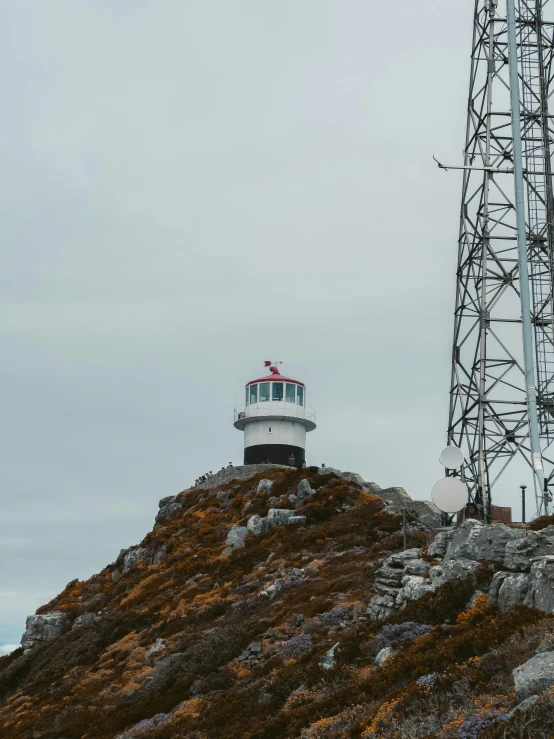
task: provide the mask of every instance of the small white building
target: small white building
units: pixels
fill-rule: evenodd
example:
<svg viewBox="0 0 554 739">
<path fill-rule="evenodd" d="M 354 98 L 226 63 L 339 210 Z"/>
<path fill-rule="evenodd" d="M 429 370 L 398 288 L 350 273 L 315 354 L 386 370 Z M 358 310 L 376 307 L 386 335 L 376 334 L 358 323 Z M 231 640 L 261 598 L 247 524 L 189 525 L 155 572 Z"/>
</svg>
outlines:
<svg viewBox="0 0 554 739">
<path fill-rule="evenodd" d="M 244 465 L 266 463 L 302 466 L 305 460 L 306 433 L 316 428 L 314 409 L 306 405 L 306 388 L 304 384 L 296 380 L 281 375 L 277 367 L 266 361 L 270 375 L 248 382 L 245 389 L 245 404 L 235 408 L 234 427 L 244 432 Z"/>
</svg>

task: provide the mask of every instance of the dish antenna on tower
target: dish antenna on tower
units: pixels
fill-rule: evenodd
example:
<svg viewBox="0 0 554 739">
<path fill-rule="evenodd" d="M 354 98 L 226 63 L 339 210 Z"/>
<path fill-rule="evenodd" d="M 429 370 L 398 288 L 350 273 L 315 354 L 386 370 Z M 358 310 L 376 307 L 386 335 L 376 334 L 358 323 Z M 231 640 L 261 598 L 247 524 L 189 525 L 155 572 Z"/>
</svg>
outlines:
<svg viewBox="0 0 554 739">
<path fill-rule="evenodd" d="M 464 455 L 461 449 L 453 445 L 449 445 L 441 452 L 440 459 L 440 463 L 446 468 L 451 470 L 458 469 L 464 462 Z"/>
<path fill-rule="evenodd" d="M 454 477 L 447 477 L 438 481 L 433 487 L 431 494 L 432 499 L 435 505 L 443 512 L 449 514 L 455 514 L 464 508 L 468 502 L 468 487 L 460 478 Z"/>
</svg>

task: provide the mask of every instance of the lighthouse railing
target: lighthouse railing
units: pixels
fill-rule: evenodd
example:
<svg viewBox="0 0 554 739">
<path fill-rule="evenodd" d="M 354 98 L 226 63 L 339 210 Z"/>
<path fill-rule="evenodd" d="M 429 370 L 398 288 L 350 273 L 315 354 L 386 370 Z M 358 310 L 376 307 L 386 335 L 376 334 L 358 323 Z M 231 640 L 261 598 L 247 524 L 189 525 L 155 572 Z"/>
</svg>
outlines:
<svg viewBox="0 0 554 739">
<path fill-rule="evenodd" d="M 250 418 L 273 416 L 278 416 L 309 421 L 315 424 L 316 418 L 316 413 L 315 409 L 307 405 L 303 406 L 296 404 L 272 401 L 267 402 L 237 406 L 234 411 L 234 421 Z"/>
</svg>

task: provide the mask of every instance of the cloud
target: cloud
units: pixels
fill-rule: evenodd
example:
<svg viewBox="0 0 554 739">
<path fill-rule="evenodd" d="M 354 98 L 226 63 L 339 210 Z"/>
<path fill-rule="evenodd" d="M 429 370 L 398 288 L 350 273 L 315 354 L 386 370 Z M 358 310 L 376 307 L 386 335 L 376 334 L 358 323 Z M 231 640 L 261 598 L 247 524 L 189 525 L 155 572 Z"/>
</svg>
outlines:
<svg viewBox="0 0 554 739">
<path fill-rule="evenodd" d="M 4 645 L 0 645 L 0 656 L 4 656 L 9 654 L 15 650 L 19 648 L 20 644 L 2 644 Z"/>
</svg>

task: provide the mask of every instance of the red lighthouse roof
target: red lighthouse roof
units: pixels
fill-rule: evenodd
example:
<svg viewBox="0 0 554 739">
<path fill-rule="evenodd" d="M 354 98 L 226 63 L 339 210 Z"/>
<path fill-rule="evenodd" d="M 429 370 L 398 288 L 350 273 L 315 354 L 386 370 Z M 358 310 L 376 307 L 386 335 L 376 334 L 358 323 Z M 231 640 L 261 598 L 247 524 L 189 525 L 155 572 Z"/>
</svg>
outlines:
<svg viewBox="0 0 554 739">
<path fill-rule="evenodd" d="M 250 381 L 245 385 L 247 386 L 258 383 L 263 382 L 275 381 L 280 382 L 287 382 L 296 384 L 305 387 L 304 383 L 282 375 L 279 372 L 276 366 L 272 365 L 270 361 L 266 361 L 264 366 L 269 367 L 271 374 L 267 376 Z"/>
</svg>

